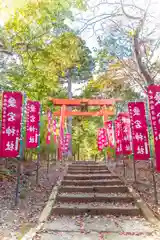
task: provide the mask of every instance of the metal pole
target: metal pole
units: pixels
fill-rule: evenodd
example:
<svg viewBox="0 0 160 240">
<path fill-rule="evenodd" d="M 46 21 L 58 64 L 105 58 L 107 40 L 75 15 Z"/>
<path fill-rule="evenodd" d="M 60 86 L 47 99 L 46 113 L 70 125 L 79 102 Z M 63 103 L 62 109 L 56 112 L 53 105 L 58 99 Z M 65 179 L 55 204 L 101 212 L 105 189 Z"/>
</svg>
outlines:
<svg viewBox="0 0 160 240">
<path fill-rule="evenodd" d="M 22 114 L 21 112 L 22 116 L 21 132 L 20 146 L 19 155 L 17 158 L 18 159 L 17 172 L 17 179 L 16 190 L 15 201 L 15 205 L 19 204 L 18 203 L 19 194 L 20 182 L 20 169 L 21 165 L 20 161 L 22 160 L 23 156 L 23 129 L 24 123 L 23 125 L 25 114 L 24 115 L 25 111 L 26 99 L 26 95 L 24 92 L 23 97 L 23 103 Z"/>
<path fill-rule="evenodd" d="M 133 167 L 134 179 L 135 184 L 137 181 L 136 169 L 134 157 L 132 159 Z"/>
<path fill-rule="evenodd" d="M 50 159 L 50 154 L 48 153 L 47 166 L 47 175 L 49 172 L 49 168 L 50 161 L 49 157 Z"/>
<path fill-rule="evenodd" d="M 153 182 L 154 193 L 155 201 L 156 206 L 158 204 L 158 200 L 157 191 L 156 184 L 155 171 L 154 164 L 152 159 L 150 159 L 151 167 L 152 176 Z"/>
<path fill-rule="evenodd" d="M 5 161 L 5 167 L 7 170 L 8 166 L 8 158 L 6 158 Z"/>
<path fill-rule="evenodd" d="M 39 170 L 40 156 L 40 152 L 38 152 L 37 157 L 37 163 L 36 176 L 36 183 L 38 186 L 39 178 Z"/>
<path fill-rule="evenodd" d="M 78 143 L 78 162 L 80 159 L 80 147 Z"/>
<path fill-rule="evenodd" d="M 37 151 L 38 149 L 37 158 L 37 162 L 36 177 L 36 183 L 38 186 L 39 178 L 39 172 L 40 158 L 40 132 L 41 122 L 41 118 L 42 108 L 40 104 L 39 120 L 39 125 L 38 123 L 39 131 L 38 140 L 38 144 Z"/>
<path fill-rule="evenodd" d="M 18 161 L 17 170 L 17 177 L 16 190 L 15 203 L 16 207 L 18 204 L 19 194 L 20 180 L 20 167 L 21 165 L 20 160 L 21 160 L 19 157 Z"/>
<path fill-rule="evenodd" d="M 124 168 L 123 175 L 125 179 L 126 173 L 126 168 L 125 163 L 123 158 L 123 164 Z"/>
</svg>

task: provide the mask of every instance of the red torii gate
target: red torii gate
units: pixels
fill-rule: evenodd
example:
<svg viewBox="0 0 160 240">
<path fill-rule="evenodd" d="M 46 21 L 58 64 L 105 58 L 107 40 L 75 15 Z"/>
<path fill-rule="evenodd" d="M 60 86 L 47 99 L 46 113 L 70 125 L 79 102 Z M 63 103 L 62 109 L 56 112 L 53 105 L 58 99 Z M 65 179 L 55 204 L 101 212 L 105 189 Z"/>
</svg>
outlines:
<svg viewBox="0 0 160 240">
<path fill-rule="evenodd" d="M 114 109 L 106 110 L 106 107 L 110 107 L 114 106 L 116 102 L 120 102 L 121 100 L 120 98 L 116 99 L 88 99 L 82 98 L 84 99 L 50 99 L 52 102 L 54 106 L 59 106 L 61 107 L 60 111 L 57 111 L 52 114 L 55 116 L 60 116 L 60 136 L 61 138 L 61 133 L 63 130 L 65 121 L 65 117 L 72 116 L 84 116 L 88 117 L 89 116 L 93 117 L 98 116 L 102 116 L 104 117 L 104 121 L 107 121 L 108 117 L 109 116 L 113 116 L 116 114 L 115 113 Z M 65 108 L 68 107 L 80 107 L 84 106 L 99 106 L 101 110 L 93 112 L 77 111 L 69 111 Z M 59 159 L 63 158 L 62 157 L 62 155 L 60 151 L 60 143 L 61 139 L 59 137 L 59 148 L 58 146 L 59 152 L 58 150 Z"/>
</svg>

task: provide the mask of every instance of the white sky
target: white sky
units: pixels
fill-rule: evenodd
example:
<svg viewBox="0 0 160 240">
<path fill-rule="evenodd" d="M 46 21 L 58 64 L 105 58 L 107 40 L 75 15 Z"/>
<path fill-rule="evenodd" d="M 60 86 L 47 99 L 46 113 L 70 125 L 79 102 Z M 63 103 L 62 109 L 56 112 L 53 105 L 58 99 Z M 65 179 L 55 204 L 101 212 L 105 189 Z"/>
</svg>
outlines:
<svg viewBox="0 0 160 240">
<path fill-rule="evenodd" d="M 86 1 L 89 10 L 85 12 L 74 11 L 77 18 L 81 19 L 70 25 L 75 28 L 80 28 L 84 25 L 82 21 L 83 21 L 82 18 L 86 20 L 92 18 L 96 19 L 94 21 L 99 19 L 98 15 L 99 16 L 105 14 L 109 14 L 115 9 L 115 3 L 119 3 L 121 1 L 119 0 L 88 0 L 90 1 Z M 124 3 L 135 5 L 139 7 L 144 9 L 145 8 L 149 5 L 148 13 L 155 17 L 153 18 L 148 19 L 147 24 L 147 28 L 151 30 L 155 27 L 156 27 L 156 35 L 160 35 L 160 0 L 122 0 Z M 29 1 L 30 0 L 0 0 L 0 23 L 2 23 L 7 20 L 12 12 L 18 7 L 22 7 L 25 3 Z M 94 25 L 90 25 L 82 32 L 81 37 L 86 40 L 88 47 L 92 48 L 96 46 L 97 46 L 95 33 L 93 36 L 93 27 Z M 102 33 L 102 27 L 100 23 L 100 22 L 95 25 L 95 31 L 97 35 L 101 34 L 105 34 L 104 30 Z M 106 33 L 107 34 L 108 32 L 106 27 L 110 25 L 111 21 L 106 19 L 105 21 L 105 25 Z M 129 8 L 125 8 L 127 13 L 137 16 L 138 15 L 133 13 L 130 8 Z M 109 2 L 111 4 L 109 5 L 105 4 L 105 2 Z M 122 19 L 127 25 L 126 19 Z M 116 6 L 120 6 L 121 5 L 116 5 Z M 76 15 L 79 14 L 79 16 Z"/>
<path fill-rule="evenodd" d="M 156 26 L 156 30 L 154 34 L 158 35 L 160 38 L 160 0 L 123 0 L 123 2 L 128 4 L 130 3 L 144 9 L 146 9 L 149 4 L 148 14 L 154 16 L 154 18 L 149 17 L 147 21 L 147 25 L 148 31 L 153 30 Z M 106 0 L 89 0 L 88 2 L 87 0 L 89 10 L 84 13 L 81 14 L 84 19 L 90 19 L 94 17 L 97 21 L 98 20 L 100 15 L 109 14 L 115 9 L 115 5 L 109 5 L 105 4 Z M 97 24 L 91 25 L 81 34 L 82 38 L 86 40 L 87 44 L 90 48 L 96 47 L 97 46 L 96 42 L 96 38 L 95 33 L 93 36 L 93 26 L 95 27 L 94 31 L 97 31 L 97 36 L 103 34 L 104 36 L 105 32 L 100 30 L 102 30 L 101 22 L 98 22 Z M 106 31 L 106 35 L 108 33 L 107 29 L 112 23 L 111 21 L 106 19 L 104 22 L 103 26 Z M 125 18 L 120 17 L 119 20 L 122 20 L 124 25 L 132 25 L 132 22 Z M 133 15 L 131 16 L 136 16 L 139 15 L 133 12 L 130 8 L 125 8 L 125 9 L 127 13 Z M 116 3 L 121 1 L 119 0 L 108 0 L 107 2 L 115 4 Z M 79 27 L 83 24 L 79 21 L 79 22 L 75 23 L 75 27 Z M 111 20 L 115 20 L 113 17 Z"/>
</svg>

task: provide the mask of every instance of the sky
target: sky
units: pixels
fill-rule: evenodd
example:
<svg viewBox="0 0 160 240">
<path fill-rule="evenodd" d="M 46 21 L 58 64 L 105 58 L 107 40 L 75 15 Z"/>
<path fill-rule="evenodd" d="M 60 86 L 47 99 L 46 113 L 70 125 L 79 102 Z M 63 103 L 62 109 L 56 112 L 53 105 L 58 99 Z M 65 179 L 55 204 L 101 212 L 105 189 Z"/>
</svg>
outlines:
<svg viewBox="0 0 160 240">
<path fill-rule="evenodd" d="M 90 21 L 90 25 L 83 30 L 80 35 L 86 42 L 89 48 L 92 49 L 95 47 L 98 47 L 97 40 L 97 36 L 100 35 L 104 34 L 109 32 L 109 27 L 112 23 L 112 20 L 116 20 L 113 17 L 110 21 L 110 19 L 105 18 L 103 22 L 103 26 L 101 25 L 102 21 L 98 22 L 97 20 L 103 18 L 104 14 L 108 14 L 109 15 L 115 8 L 115 6 L 121 6 L 119 5 L 114 5 L 118 2 L 120 2 L 120 0 L 88 0 L 90 1 L 86 1 L 88 10 L 84 12 L 74 10 L 74 14 L 76 19 L 77 19 L 74 23 L 70 23 L 70 26 L 74 28 L 75 29 L 80 29 L 84 26 L 86 21 L 90 19 L 94 20 Z M 156 26 L 156 35 L 160 35 L 160 0 L 123 0 L 124 4 L 132 4 L 144 9 L 149 5 L 149 9 L 148 10 L 149 14 L 153 15 L 155 17 L 153 18 L 148 19 L 147 23 L 147 27 L 148 29 L 152 29 Z M 11 13 L 18 7 L 22 7 L 28 0 L 0 0 L 0 4 L 1 10 L 3 6 L 3 10 L 0 13 L 0 23 L 2 24 L 10 17 L 10 13 Z M 130 9 L 132 8 L 125 8 L 126 12 L 131 14 L 134 15 L 132 10 Z M 107 5 L 105 3 L 106 1 L 110 3 L 111 4 Z M 123 23 L 127 22 L 126 21 L 126 17 L 124 20 L 123 18 Z M 97 24 L 93 24 L 96 20 Z M 31 0 L 34 1 L 36 0 Z M 94 27 L 94 32 L 93 30 Z"/>
<path fill-rule="evenodd" d="M 109 5 L 105 4 L 106 0 L 89 0 L 90 1 L 87 1 L 89 10 L 83 13 L 81 13 L 81 18 L 86 19 L 86 21 L 88 19 L 95 18 L 91 21 L 90 21 L 90 25 L 82 32 L 81 36 L 86 40 L 87 44 L 90 48 L 97 47 L 97 36 L 100 35 L 108 34 L 110 25 L 115 23 L 112 22 L 115 20 L 121 20 L 124 25 L 128 25 L 132 26 L 133 23 L 134 22 L 123 17 L 118 18 L 105 18 L 103 22 L 103 26 L 101 25 L 102 21 L 98 23 L 98 19 L 102 19 L 104 15 L 110 15 L 113 11 L 114 8 L 115 10 L 115 5 L 111 5 L 117 3 L 115 2 L 120 2 L 120 0 L 107 0 L 111 4 Z M 137 6 L 141 8 L 146 9 L 149 4 L 148 12 L 148 16 L 149 15 L 155 16 L 153 17 L 148 17 L 146 26 L 147 24 L 148 31 L 154 29 L 152 28 L 156 27 L 156 32 L 153 34 L 160 37 L 160 0 L 123 0 L 124 4 L 131 4 Z M 140 15 L 137 13 L 130 8 L 125 8 L 126 12 L 131 15 L 134 16 Z M 76 27 L 79 27 L 83 24 L 79 21 L 78 20 L 75 24 Z M 93 29 L 94 27 L 94 31 L 97 34 L 93 34 Z M 96 20 L 97 22 L 96 24 L 91 24 L 95 22 Z M 119 6 L 121 5 L 116 5 Z"/>
</svg>

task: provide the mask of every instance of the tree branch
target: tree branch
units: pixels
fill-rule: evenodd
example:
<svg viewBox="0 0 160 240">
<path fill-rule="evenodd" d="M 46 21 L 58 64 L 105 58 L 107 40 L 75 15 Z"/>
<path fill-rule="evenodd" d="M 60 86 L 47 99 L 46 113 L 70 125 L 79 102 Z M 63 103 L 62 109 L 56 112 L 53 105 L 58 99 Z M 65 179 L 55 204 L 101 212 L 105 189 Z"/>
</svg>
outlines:
<svg viewBox="0 0 160 240">
<path fill-rule="evenodd" d="M 139 35 L 143 26 L 145 19 L 145 15 L 144 17 L 140 22 L 139 26 L 137 28 L 133 38 L 133 48 L 136 60 L 138 64 L 138 66 L 148 85 L 153 84 L 153 80 L 149 71 L 148 72 L 145 66 L 142 61 L 142 57 L 140 52 Z"/>
<path fill-rule="evenodd" d="M 136 20 L 140 20 L 142 18 L 140 17 L 135 17 L 131 15 L 130 15 L 125 11 L 123 2 L 121 1 L 123 0 L 120 0 L 121 6 L 122 11 L 125 16 L 130 19 Z"/>
</svg>

